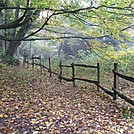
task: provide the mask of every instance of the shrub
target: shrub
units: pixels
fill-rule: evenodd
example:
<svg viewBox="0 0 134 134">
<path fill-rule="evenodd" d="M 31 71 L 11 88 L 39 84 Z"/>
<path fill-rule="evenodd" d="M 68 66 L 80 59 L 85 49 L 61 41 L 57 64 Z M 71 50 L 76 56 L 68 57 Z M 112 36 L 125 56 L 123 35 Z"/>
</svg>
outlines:
<svg viewBox="0 0 134 134">
<path fill-rule="evenodd" d="M 20 63 L 19 64 L 19 59 L 11 56 L 9 54 L 8 56 L 2 55 L 1 58 L 3 63 L 10 65 L 18 66 Z"/>
</svg>

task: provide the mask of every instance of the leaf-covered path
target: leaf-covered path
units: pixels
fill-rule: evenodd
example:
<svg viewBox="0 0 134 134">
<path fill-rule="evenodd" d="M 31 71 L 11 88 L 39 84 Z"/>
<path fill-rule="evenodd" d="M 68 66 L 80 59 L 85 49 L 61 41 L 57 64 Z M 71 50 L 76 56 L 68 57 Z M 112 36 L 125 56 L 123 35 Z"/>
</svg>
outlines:
<svg viewBox="0 0 134 134">
<path fill-rule="evenodd" d="M 40 75 L 39 71 L 32 71 L 22 67 L 21 69 L 15 68 L 2 67 L 0 70 L 0 130 L 0 134 L 54 134 L 134 134 L 133 118 L 129 118 L 127 119 L 123 118 L 123 113 L 125 108 L 123 104 L 117 101 L 113 101 L 110 97 L 102 93 L 98 93 L 96 89 L 87 89 L 73 88 L 71 83 L 59 83 L 58 79 L 54 76 L 50 79 L 47 73 Z"/>
</svg>

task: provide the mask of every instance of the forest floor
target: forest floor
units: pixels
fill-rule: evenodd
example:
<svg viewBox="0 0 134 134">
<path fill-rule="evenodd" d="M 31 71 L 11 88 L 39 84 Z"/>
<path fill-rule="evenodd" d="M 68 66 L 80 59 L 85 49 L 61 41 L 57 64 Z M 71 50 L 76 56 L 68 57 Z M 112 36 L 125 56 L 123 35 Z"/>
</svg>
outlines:
<svg viewBox="0 0 134 134">
<path fill-rule="evenodd" d="M 122 100 L 115 101 L 109 96 L 101 92 L 97 92 L 97 88 L 96 90 L 95 87 L 86 88 L 86 89 L 78 87 L 74 88 L 71 83 L 60 83 L 56 76 L 53 76 L 53 78 L 49 78 L 49 74 L 44 72 L 40 75 L 39 70 L 33 71 L 29 69 L 23 67 L 19 68 L 15 67 L 1 67 L 0 70 L 0 134 L 134 134 L 134 117 L 131 112 L 127 112 L 127 107 L 132 107 L 128 104 L 127 104 Z"/>
</svg>

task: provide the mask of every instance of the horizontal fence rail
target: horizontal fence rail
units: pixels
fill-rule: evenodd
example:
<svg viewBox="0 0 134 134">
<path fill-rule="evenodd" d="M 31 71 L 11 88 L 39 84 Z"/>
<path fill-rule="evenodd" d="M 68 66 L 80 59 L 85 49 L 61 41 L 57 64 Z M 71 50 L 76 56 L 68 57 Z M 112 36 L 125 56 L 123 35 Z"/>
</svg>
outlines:
<svg viewBox="0 0 134 134">
<path fill-rule="evenodd" d="M 98 62 L 97 65 L 97 66 L 86 65 L 82 64 L 76 64 L 72 63 L 70 67 L 70 65 L 63 65 L 61 59 L 60 62 L 60 66 L 59 64 L 60 70 L 59 78 L 61 82 L 62 79 L 70 82 L 72 81 L 73 83 L 74 88 L 76 85 L 75 81 L 78 80 L 92 83 L 97 84 L 95 83 L 99 84 L 100 82 L 100 72 L 99 67 L 100 69 L 99 64 Z M 85 78 L 77 78 L 75 75 L 75 67 L 79 67 L 92 68 L 97 69 L 97 81 L 93 80 L 83 79 Z M 66 67 L 64 68 L 68 67 L 66 68 L 72 68 L 72 79 L 66 78 L 62 76 L 62 71 L 63 73 L 62 68 Z M 99 87 L 98 88 L 99 90 Z"/>
<path fill-rule="evenodd" d="M 62 65 L 62 61 L 60 60 L 59 68 L 60 70 L 61 71 L 57 72 L 52 71 L 51 62 L 50 56 L 48 59 L 48 66 L 50 67 L 47 67 L 41 63 L 41 56 L 38 57 L 32 56 L 32 58 L 29 58 L 28 55 L 24 54 L 23 64 L 27 64 L 27 66 L 28 68 L 28 65 L 32 65 L 32 68 L 34 68 L 34 65 L 40 66 L 41 72 L 43 67 L 44 68 L 50 73 L 50 77 L 52 77 L 52 73 L 53 74 L 57 75 L 60 80 L 60 83 L 63 79 L 64 80 L 68 82 L 72 82 L 74 87 L 76 86 L 76 85 L 75 81 L 77 80 L 91 83 L 95 84 L 97 87 L 99 92 L 99 88 L 100 89 L 106 93 L 107 94 L 113 97 L 114 100 L 116 100 L 118 96 L 122 99 L 123 99 L 130 104 L 134 106 L 134 100 L 131 99 L 123 94 L 119 92 L 119 78 L 121 78 L 127 80 L 131 82 L 134 82 L 134 78 L 132 77 L 121 74 L 118 71 L 118 64 L 116 63 L 114 63 L 114 70 L 113 68 L 114 79 L 113 86 L 111 91 L 103 87 L 100 83 L 100 65 L 98 62 L 96 66 L 87 65 L 81 64 L 77 64 L 73 63 L 70 65 Z M 77 78 L 75 74 L 75 67 L 81 67 L 88 68 L 92 68 L 97 70 L 97 80 L 92 80 L 81 78 Z M 71 68 L 72 70 L 72 78 L 68 78 L 63 76 L 63 71 L 62 69 L 64 68 Z M 34 60 L 38 60 L 39 63 L 35 63 L 37 62 Z M 31 63 L 28 61 L 32 60 L 32 62 Z"/>
<path fill-rule="evenodd" d="M 73 66 L 65 65 L 60 65 L 63 67 L 67 68 L 71 68 Z"/>
<path fill-rule="evenodd" d="M 41 59 L 41 57 L 34 57 L 33 55 L 32 59 Z"/>
<path fill-rule="evenodd" d="M 51 73 L 59 76 L 59 73 L 51 71 Z M 48 71 L 50 74 L 49 70 Z M 50 75 L 50 77 L 51 77 L 51 76 Z"/>
<path fill-rule="evenodd" d="M 98 84 L 96 85 L 100 88 L 104 91 L 104 92 L 113 97 L 113 92 L 103 87 L 102 85 Z"/>
<path fill-rule="evenodd" d="M 112 88 L 114 92 L 113 97 L 115 101 L 117 99 L 117 95 L 122 99 L 123 99 L 127 102 L 134 106 L 134 100 L 131 99 L 121 93 L 120 93 L 118 89 L 119 89 L 119 78 L 121 78 L 127 80 L 131 82 L 133 82 L 134 78 L 129 76 L 123 75 L 119 73 L 118 72 L 118 63 L 114 63 L 114 71 L 113 69 L 114 77 L 114 87 Z"/>
<path fill-rule="evenodd" d="M 82 78 L 73 78 L 76 80 L 85 81 L 86 82 L 93 83 L 97 85 L 98 85 L 98 81 L 90 80 Z"/>
<path fill-rule="evenodd" d="M 76 66 L 88 68 L 98 68 L 98 66 L 94 66 L 81 64 L 74 64 L 74 66 Z"/>
<path fill-rule="evenodd" d="M 60 79 L 62 79 L 69 82 L 73 81 L 73 79 L 68 78 L 61 76 L 57 77 Z"/>
<path fill-rule="evenodd" d="M 117 90 L 113 88 L 113 89 L 118 95 L 121 99 L 123 99 L 129 103 L 134 106 L 134 101 L 124 95 Z"/>
<path fill-rule="evenodd" d="M 45 68 L 46 70 L 49 70 L 49 68 L 43 65 L 41 65 L 41 67 Z M 39 65 L 40 66 L 40 65 Z"/>
<path fill-rule="evenodd" d="M 113 73 L 124 79 L 134 83 L 134 78 L 130 76 L 123 75 L 118 72 L 114 70 L 113 69 Z"/>
</svg>

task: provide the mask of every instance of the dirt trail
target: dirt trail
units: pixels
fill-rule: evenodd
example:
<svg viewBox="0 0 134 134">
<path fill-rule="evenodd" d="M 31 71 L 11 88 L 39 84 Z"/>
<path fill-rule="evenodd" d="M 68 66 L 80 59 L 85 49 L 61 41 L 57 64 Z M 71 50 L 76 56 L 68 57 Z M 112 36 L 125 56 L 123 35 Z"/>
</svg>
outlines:
<svg viewBox="0 0 134 134">
<path fill-rule="evenodd" d="M 39 74 L 39 72 L 34 73 L 31 71 L 23 68 L 19 69 L 7 68 L 9 69 L 1 69 L 0 94 L 1 92 L 0 109 L 0 134 L 11 134 L 9 133 L 21 134 L 25 133 L 26 134 L 133 134 L 134 130 L 133 117 L 127 119 L 123 118 L 124 106 L 122 103 L 113 100 L 108 96 L 91 88 L 87 89 L 73 88 L 72 84 L 62 82 L 61 84 L 56 77 L 50 79 L 47 73 Z"/>
</svg>

